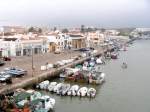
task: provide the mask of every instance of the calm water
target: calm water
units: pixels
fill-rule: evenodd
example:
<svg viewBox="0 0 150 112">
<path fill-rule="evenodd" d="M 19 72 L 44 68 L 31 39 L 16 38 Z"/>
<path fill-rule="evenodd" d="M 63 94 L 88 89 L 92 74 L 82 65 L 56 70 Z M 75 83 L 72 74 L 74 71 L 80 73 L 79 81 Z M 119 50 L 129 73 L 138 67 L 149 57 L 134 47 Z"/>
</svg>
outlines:
<svg viewBox="0 0 150 112">
<path fill-rule="evenodd" d="M 132 46 L 128 48 L 128 51 L 124 52 L 120 52 L 119 59 L 110 61 L 104 66 L 102 66 L 102 71 L 106 73 L 107 77 L 106 76 L 106 81 L 102 86 L 98 86 L 96 87 L 98 92 L 96 97 L 93 99 L 86 98 L 72 97 L 72 98 L 68 96 L 62 97 L 58 96 L 54 94 L 49 94 L 56 99 L 56 101 L 55 112 L 150 112 L 150 86 L 149 88 L 150 82 L 150 39 L 149 41 L 145 41 L 141 40 L 143 41 L 136 41 Z M 128 64 L 128 68 L 126 69 L 122 69 L 121 66 L 124 61 Z"/>
</svg>

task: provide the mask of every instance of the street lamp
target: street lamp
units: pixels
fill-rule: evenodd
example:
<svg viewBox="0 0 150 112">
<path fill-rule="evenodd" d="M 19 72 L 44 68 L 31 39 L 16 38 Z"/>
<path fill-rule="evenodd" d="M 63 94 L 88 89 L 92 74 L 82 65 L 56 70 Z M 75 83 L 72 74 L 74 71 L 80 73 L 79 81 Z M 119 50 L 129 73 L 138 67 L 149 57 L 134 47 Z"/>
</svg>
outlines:
<svg viewBox="0 0 150 112">
<path fill-rule="evenodd" d="M 34 70 L 34 66 L 33 57 L 33 44 L 32 44 L 31 48 L 31 52 L 32 62 L 31 60 L 32 64 L 32 78 L 34 74 L 34 72 L 33 74 Z"/>
</svg>

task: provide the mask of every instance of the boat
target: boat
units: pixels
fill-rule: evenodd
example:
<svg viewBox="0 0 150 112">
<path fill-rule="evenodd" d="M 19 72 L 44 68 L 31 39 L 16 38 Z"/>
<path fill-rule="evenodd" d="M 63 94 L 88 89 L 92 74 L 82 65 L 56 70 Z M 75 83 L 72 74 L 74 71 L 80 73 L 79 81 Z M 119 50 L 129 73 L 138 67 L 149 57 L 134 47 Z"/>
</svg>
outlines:
<svg viewBox="0 0 150 112">
<path fill-rule="evenodd" d="M 100 57 L 96 59 L 96 63 L 99 64 L 103 64 L 103 62 L 101 58 Z"/>
<path fill-rule="evenodd" d="M 58 84 L 54 87 L 53 92 L 57 93 L 58 90 L 59 92 L 59 90 L 63 84 L 64 83 L 60 83 Z"/>
<path fill-rule="evenodd" d="M 48 86 L 50 82 L 47 80 L 45 81 L 44 81 L 40 83 L 36 86 L 36 88 L 43 89 L 47 89 Z"/>
<path fill-rule="evenodd" d="M 88 88 L 86 87 L 82 87 L 78 90 L 77 95 L 81 97 L 82 96 L 83 97 L 84 95 L 85 97 L 88 90 Z"/>
<path fill-rule="evenodd" d="M 73 74 L 79 71 L 79 69 L 77 68 L 65 68 L 63 72 L 59 75 L 60 78 L 64 78 L 68 77 L 68 76 Z"/>
<path fill-rule="evenodd" d="M 74 85 L 68 90 L 67 94 L 68 96 L 73 95 L 71 96 L 76 96 L 79 89 L 79 86 L 78 85 Z"/>
<path fill-rule="evenodd" d="M 126 69 L 127 68 L 127 64 L 125 63 L 123 63 L 122 66 L 123 69 Z"/>
<path fill-rule="evenodd" d="M 96 93 L 96 89 L 92 88 L 89 88 L 87 94 L 88 97 L 95 97 Z"/>
<path fill-rule="evenodd" d="M 89 66 L 94 67 L 95 65 L 95 61 L 90 61 L 89 64 Z"/>
<path fill-rule="evenodd" d="M 102 84 L 105 80 L 105 73 L 101 72 L 96 71 L 98 72 L 95 71 L 89 75 L 89 83 L 94 84 Z"/>
<path fill-rule="evenodd" d="M 111 53 L 111 59 L 117 59 L 118 57 L 117 53 Z"/>
<path fill-rule="evenodd" d="M 54 88 L 57 84 L 57 82 L 51 82 L 48 86 L 48 88 L 47 89 L 51 92 L 53 92 Z"/>
<path fill-rule="evenodd" d="M 64 84 L 64 86 L 62 86 L 61 96 L 62 95 L 66 95 L 70 88 L 70 84 Z"/>
<path fill-rule="evenodd" d="M 45 95 L 44 94 L 41 98 L 37 99 L 34 100 L 29 103 L 30 107 L 33 112 L 48 112 L 54 109 L 55 103 L 55 99 L 50 97 L 51 96 Z"/>
</svg>

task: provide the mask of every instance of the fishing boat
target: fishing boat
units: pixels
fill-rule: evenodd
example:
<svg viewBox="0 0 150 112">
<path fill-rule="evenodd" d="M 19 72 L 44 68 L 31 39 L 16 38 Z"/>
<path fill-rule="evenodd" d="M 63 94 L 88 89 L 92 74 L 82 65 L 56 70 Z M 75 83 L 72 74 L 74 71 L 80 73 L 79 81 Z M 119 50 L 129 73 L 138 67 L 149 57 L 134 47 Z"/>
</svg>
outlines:
<svg viewBox="0 0 150 112">
<path fill-rule="evenodd" d="M 95 97 L 96 93 L 96 89 L 92 88 L 89 88 L 87 94 L 88 97 Z"/>
<path fill-rule="evenodd" d="M 127 68 L 127 64 L 125 63 L 123 63 L 122 66 L 123 69 L 126 69 Z"/>
<path fill-rule="evenodd" d="M 73 95 L 71 96 L 76 96 L 79 89 L 79 86 L 78 85 L 74 85 L 68 90 L 67 94 L 68 96 Z"/>
<path fill-rule="evenodd" d="M 26 90 L 28 91 L 24 91 L 16 93 L 15 94 L 13 97 L 14 101 L 13 101 L 19 108 L 23 108 L 23 107 L 26 103 L 30 103 L 29 104 L 31 111 L 36 112 L 38 112 L 38 110 L 46 110 L 41 112 L 47 112 L 54 108 L 55 103 L 55 99 L 50 97 L 50 96 L 42 94 L 41 93 L 34 90 Z"/>
<path fill-rule="evenodd" d="M 82 87 L 78 90 L 77 95 L 81 97 L 82 96 L 83 97 L 84 95 L 85 97 L 88 91 L 88 88 L 86 87 Z"/>
<path fill-rule="evenodd" d="M 53 92 L 54 88 L 57 84 L 57 82 L 51 82 L 48 87 L 47 89 L 51 92 Z"/>
<path fill-rule="evenodd" d="M 45 81 L 44 81 L 40 83 L 36 86 L 36 88 L 43 89 L 47 89 L 48 86 L 50 82 L 47 80 Z"/>
<path fill-rule="evenodd" d="M 101 57 L 100 57 L 96 59 L 96 64 L 103 64 L 103 61 L 102 61 Z"/>
<path fill-rule="evenodd" d="M 54 87 L 53 92 L 57 93 L 58 90 L 59 92 L 59 90 L 63 84 L 64 83 L 60 83 L 58 84 Z"/>
<path fill-rule="evenodd" d="M 70 84 L 64 84 L 64 86 L 62 86 L 61 96 L 62 95 L 66 95 L 70 88 Z"/>
<path fill-rule="evenodd" d="M 105 80 L 105 73 L 101 72 L 96 71 L 98 72 L 95 71 L 89 75 L 89 83 L 94 84 L 102 84 Z"/>
<path fill-rule="evenodd" d="M 111 59 L 117 59 L 118 57 L 117 53 L 111 53 Z"/>
</svg>

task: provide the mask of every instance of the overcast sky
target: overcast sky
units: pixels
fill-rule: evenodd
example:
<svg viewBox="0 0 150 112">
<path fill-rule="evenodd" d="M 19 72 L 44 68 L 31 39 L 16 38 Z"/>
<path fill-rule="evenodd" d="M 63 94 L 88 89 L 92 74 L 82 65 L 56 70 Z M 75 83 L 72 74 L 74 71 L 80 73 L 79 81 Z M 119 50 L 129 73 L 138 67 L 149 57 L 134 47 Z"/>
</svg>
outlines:
<svg viewBox="0 0 150 112">
<path fill-rule="evenodd" d="M 79 26 L 82 24 L 90 26 L 107 27 L 150 27 L 150 4 L 149 0 L 0 0 L 0 25 L 39 25 L 60 26 L 66 26 L 70 27 L 75 26 Z"/>
</svg>

